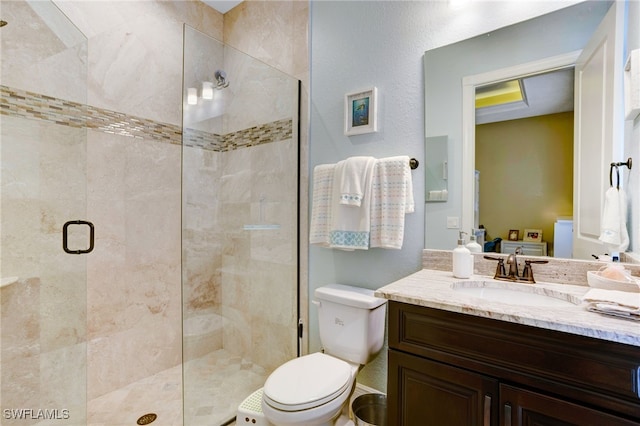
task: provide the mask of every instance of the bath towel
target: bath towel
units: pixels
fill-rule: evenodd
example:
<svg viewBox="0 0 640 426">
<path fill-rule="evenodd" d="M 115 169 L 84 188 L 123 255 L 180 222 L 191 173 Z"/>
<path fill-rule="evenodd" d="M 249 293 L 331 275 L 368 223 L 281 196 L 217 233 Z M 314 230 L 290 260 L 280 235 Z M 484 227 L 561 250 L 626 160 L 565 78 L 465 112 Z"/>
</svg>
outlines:
<svg viewBox="0 0 640 426">
<path fill-rule="evenodd" d="M 414 211 L 415 207 L 409 156 L 396 156 L 378 160 L 374 170 L 372 194 L 371 232 L 370 247 L 376 247 L 394 249 L 400 249 L 403 243 L 405 215 Z"/>
<path fill-rule="evenodd" d="M 623 252 L 628 248 L 629 242 L 629 237 L 626 224 L 627 216 L 627 198 L 624 190 L 621 188 L 610 187 L 605 194 L 604 206 L 601 223 L 601 233 L 599 240 L 603 242 L 611 252 Z"/>
<path fill-rule="evenodd" d="M 370 232 L 371 199 L 372 178 L 376 162 L 374 157 L 352 157 L 337 163 L 334 172 L 333 189 L 331 197 L 330 232 L 330 247 L 348 250 L 361 249 L 365 250 L 369 248 Z M 358 201 L 345 199 L 357 193 L 349 191 L 359 191 Z"/>
<path fill-rule="evenodd" d="M 311 206 L 310 231 L 309 240 L 310 244 L 318 245 L 324 247 L 329 247 L 330 237 L 331 199 L 333 188 L 335 164 L 324 164 L 314 167 L 312 183 L 313 182 Z"/>
<path fill-rule="evenodd" d="M 588 303 L 587 309 L 598 313 L 640 321 L 640 293 L 622 292 L 622 291 L 593 288 L 584 295 L 583 300 Z"/>
</svg>

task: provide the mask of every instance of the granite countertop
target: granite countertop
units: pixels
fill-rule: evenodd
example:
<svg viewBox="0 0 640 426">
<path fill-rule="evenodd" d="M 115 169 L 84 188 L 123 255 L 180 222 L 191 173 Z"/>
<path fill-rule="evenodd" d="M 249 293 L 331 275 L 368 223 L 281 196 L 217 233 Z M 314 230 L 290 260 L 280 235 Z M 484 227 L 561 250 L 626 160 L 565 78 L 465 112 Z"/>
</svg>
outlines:
<svg viewBox="0 0 640 426">
<path fill-rule="evenodd" d="M 534 284 L 518 284 L 494 280 L 489 276 L 475 275 L 468 279 L 456 279 L 450 271 L 424 269 L 376 290 L 375 295 L 389 300 L 427 307 L 510 322 L 611 341 L 640 347 L 640 322 L 608 316 L 588 311 L 582 301 L 582 296 L 591 288 L 584 286 L 538 282 Z M 453 289 L 463 281 L 469 286 L 490 282 L 497 286 L 514 288 L 529 292 L 552 295 L 572 302 L 557 307 L 541 306 L 529 306 L 504 303 L 479 298 Z"/>
</svg>

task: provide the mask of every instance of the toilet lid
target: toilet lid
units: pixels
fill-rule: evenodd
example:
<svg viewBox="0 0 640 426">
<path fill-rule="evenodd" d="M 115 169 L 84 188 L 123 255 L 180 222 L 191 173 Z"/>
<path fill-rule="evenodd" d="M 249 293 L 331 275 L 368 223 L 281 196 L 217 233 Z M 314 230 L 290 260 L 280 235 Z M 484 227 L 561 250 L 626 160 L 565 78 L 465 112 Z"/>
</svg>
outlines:
<svg viewBox="0 0 640 426">
<path fill-rule="evenodd" d="M 268 377 L 263 390 L 263 396 L 268 404 L 277 409 L 285 411 L 294 411 L 303 410 L 319 406 L 334 399 L 351 387 L 351 366 L 346 362 L 322 353 L 315 353 L 291 360 L 279 367 Z"/>
</svg>

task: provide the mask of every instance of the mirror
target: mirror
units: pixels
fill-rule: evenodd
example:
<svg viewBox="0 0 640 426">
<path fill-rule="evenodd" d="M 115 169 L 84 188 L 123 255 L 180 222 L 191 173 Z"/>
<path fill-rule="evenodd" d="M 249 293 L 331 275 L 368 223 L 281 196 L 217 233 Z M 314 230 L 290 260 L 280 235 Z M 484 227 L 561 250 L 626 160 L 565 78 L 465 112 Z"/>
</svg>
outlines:
<svg viewBox="0 0 640 426">
<path fill-rule="evenodd" d="M 526 230 L 543 230 L 542 235 L 550 256 L 554 255 L 554 240 L 557 222 L 564 226 L 574 207 L 561 203 L 561 207 L 550 209 L 552 204 L 539 181 L 550 175 L 560 167 L 557 162 L 546 169 L 551 160 L 557 160 L 555 152 L 529 152 L 516 144 L 499 149 L 499 156 L 495 151 L 482 154 L 485 161 L 503 162 L 501 176 L 485 183 L 481 171 L 478 186 L 491 192 L 495 200 L 487 204 L 475 183 L 479 146 L 464 147 L 465 132 L 474 132 L 473 141 L 478 142 L 477 126 L 469 128 L 463 121 L 463 116 L 475 113 L 473 102 L 463 104 L 463 91 L 470 89 L 474 94 L 476 89 L 508 78 L 485 80 L 499 69 L 516 69 L 522 64 L 549 61 L 546 70 L 564 70 L 564 79 L 571 71 L 579 53 L 585 46 L 609 9 L 611 2 L 594 2 L 581 3 L 473 38 L 425 52 L 425 119 L 426 153 L 429 157 L 429 139 L 435 136 L 447 134 L 449 141 L 448 201 L 444 204 L 426 203 L 425 248 L 450 249 L 454 248 L 459 228 L 446 225 L 459 222 L 463 231 L 468 232 L 484 223 L 474 220 L 474 206 L 480 206 L 479 218 L 495 216 L 501 211 L 518 207 L 517 198 L 504 191 L 524 183 L 524 191 L 539 209 L 538 219 L 518 220 L 527 217 L 532 207 L 526 207 L 527 211 L 510 210 L 510 219 L 486 228 L 486 239 L 490 241 L 498 237 L 507 242 L 511 229 L 518 229 L 520 242 Z M 516 142 L 525 140 L 532 130 L 519 130 L 511 116 L 509 126 L 516 126 L 508 136 Z M 525 68 L 522 75 L 547 74 L 541 70 L 534 72 Z M 558 180 L 573 179 L 573 173 L 564 173 Z M 490 142 L 499 137 L 490 132 L 484 139 Z M 573 154 L 566 160 L 568 170 L 572 170 Z M 572 111 L 564 111 L 558 114 L 572 115 Z M 534 142 L 528 141 L 526 147 L 530 149 Z M 567 125 L 565 116 L 564 128 L 573 126 Z M 463 164 L 472 165 L 464 170 Z"/>
</svg>

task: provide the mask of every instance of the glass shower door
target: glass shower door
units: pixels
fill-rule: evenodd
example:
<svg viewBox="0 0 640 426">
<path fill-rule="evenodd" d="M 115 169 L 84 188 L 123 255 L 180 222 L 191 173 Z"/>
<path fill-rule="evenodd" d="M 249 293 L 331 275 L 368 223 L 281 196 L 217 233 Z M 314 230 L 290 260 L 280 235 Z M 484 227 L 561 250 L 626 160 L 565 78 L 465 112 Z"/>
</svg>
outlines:
<svg viewBox="0 0 640 426">
<path fill-rule="evenodd" d="M 184 35 L 184 79 L 182 169 L 182 265 L 184 424 L 190 426 L 225 424 L 234 417 L 241 402 L 261 387 L 272 370 L 297 355 L 298 283 L 298 80 L 187 26 Z"/>
<path fill-rule="evenodd" d="M 50 1 L 3 1 L 0 10 L 0 19 L 7 23 L 0 28 L 1 53 L 0 184 L 0 423 L 4 425 L 86 424 L 86 253 L 92 244 L 93 228 L 86 222 L 86 129 L 84 124 L 87 92 L 87 39 Z"/>
</svg>

